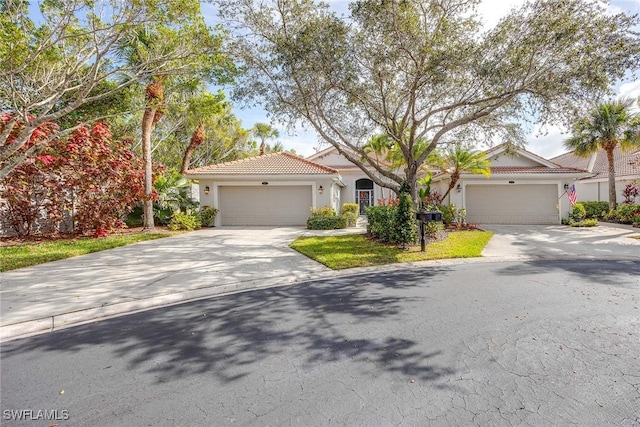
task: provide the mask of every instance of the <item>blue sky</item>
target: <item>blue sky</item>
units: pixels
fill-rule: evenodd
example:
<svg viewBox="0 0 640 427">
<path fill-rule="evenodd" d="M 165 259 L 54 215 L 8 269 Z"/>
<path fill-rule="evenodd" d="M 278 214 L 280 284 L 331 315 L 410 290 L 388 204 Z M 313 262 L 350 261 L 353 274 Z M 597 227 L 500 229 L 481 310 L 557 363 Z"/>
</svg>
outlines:
<svg viewBox="0 0 640 427">
<path fill-rule="evenodd" d="M 536 125 L 528 137 L 528 144 L 527 149 L 546 158 L 550 158 L 566 152 L 561 143 L 569 136 L 565 129 L 555 126 L 540 130 Z M 279 130 L 280 136 L 278 140 L 282 142 L 286 149 L 295 149 L 298 155 L 308 156 L 314 153 L 318 148 L 323 149 L 329 145 L 322 145 L 316 133 L 302 128 L 287 129 L 275 123 L 272 123 Z M 501 17 L 507 14 L 509 10 L 522 4 L 524 0 L 483 0 L 478 9 L 487 27 L 495 25 Z M 242 120 L 243 127 L 250 128 L 257 122 L 270 123 L 269 119 L 264 109 L 258 107 L 244 109 L 237 106 L 234 110 L 236 116 Z M 631 14 L 640 14 L 640 0 L 612 0 L 608 10 L 612 12 L 624 11 Z M 616 89 L 617 93 L 622 96 L 640 97 L 640 80 L 618 82 Z M 348 13 L 349 0 L 328 0 L 330 6 L 339 13 Z M 212 12 L 211 5 L 203 6 L 204 13 Z"/>
</svg>

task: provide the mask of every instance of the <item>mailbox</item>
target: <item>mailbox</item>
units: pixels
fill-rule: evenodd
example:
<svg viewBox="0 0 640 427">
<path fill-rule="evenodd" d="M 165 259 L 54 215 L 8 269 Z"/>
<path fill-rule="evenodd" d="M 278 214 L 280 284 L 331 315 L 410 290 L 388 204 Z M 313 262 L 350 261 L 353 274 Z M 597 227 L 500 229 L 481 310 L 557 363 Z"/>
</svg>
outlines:
<svg viewBox="0 0 640 427">
<path fill-rule="evenodd" d="M 442 213 L 438 211 L 417 211 L 416 214 L 416 219 L 420 221 L 421 247 L 421 251 L 424 252 L 426 243 L 425 242 L 425 223 L 430 222 L 442 222 Z"/>
<path fill-rule="evenodd" d="M 432 221 L 441 222 L 442 220 L 442 213 L 438 211 L 420 211 L 416 212 L 416 219 L 422 222 L 434 222 Z"/>
</svg>

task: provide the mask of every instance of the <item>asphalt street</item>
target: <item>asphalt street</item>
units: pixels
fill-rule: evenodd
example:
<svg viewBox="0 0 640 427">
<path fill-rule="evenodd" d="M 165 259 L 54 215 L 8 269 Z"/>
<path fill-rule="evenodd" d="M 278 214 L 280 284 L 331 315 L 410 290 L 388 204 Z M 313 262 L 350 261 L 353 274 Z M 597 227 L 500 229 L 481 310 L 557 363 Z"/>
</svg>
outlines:
<svg viewBox="0 0 640 427">
<path fill-rule="evenodd" d="M 640 262 L 625 260 L 533 260 L 411 268 L 305 282 L 288 287 L 257 290 L 148 311 L 3 343 L 0 350 L 2 426 L 69 426 L 368 425 L 523 425 L 640 426 Z M 36 421 L 16 420 L 20 418 L 41 418 Z"/>
</svg>

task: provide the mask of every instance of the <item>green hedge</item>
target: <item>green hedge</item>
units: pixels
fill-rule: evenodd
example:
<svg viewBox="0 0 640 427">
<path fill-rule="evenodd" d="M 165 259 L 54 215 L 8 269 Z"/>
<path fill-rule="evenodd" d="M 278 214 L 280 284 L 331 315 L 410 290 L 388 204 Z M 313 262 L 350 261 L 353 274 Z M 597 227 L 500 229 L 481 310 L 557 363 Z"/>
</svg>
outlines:
<svg viewBox="0 0 640 427">
<path fill-rule="evenodd" d="M 347 228 L 348 223 L 348 219 L 343 215 L 336 215 L 332 216 L 313 216 L 307 219 L 307 228 L 313 230 L 323 230 L 340 229 Z"/>
<path fill-rule="evenodd" d="M 350 227 L 356 226 L 358 215 L 359 208 L 358 204 L 354 203 L 344 203 L 342 206 L 342 215 L 346 217 Z"/>
<path fill-rule="evenodd" d="M 394 206 L 374 206 L 366 208 L 366 213 L 368 225 L 368 233 L 375 238 L 385 242 L 393 242 L 393 237 L 394 223 L 396 207 Z"/>
<path fill-rule="evenodd" d="M 609 211 L 609 206 L 608 202 L 604 201 L 586 201 L 580 202 L 585 209 L 586 213 L 586 218 L 592 219 L 590 218 L 602 219 L 606 218 Z"/>
</svg>

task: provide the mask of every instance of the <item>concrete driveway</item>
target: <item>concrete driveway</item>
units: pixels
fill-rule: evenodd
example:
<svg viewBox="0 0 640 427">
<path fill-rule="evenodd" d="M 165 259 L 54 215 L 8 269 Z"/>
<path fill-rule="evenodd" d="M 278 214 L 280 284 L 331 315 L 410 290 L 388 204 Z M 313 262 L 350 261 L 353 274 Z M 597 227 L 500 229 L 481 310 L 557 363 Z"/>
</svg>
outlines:
<svg viewBox="0 0 640 427">
<path fill-rule="evenodd" d="M 144 242 L 86 255 L 25 268 L 0 274 L 2 289 L 0 293 L 0 337 L 19 335 L 55 328 L 120 313 L 129 312 L 206 296 L 265 286 L 282 285 L 309 278 L 331 270 L 287 247 L 294 238 L 310 233 L 302 227 L 226 227 L 200 230 L 182 235 Z"/>
<path fill-rule="evenodd" d="M 290 242 L 302 235 L 326 235 L 364 232 L 364 222 L 357 227 L 344 230 L 310 231 L 300 227 L 230 227 L 206 229 L 185 234 L 21 269 L 0 274 L 0 340 L 46 331 L 116 315 L 217 295 L 257 288 L 291 284 L 298 281 L 374 271 L 378 272 L 413 267 L 520 259 L 565 257 L 590 258 L 640 259 L 640 241 L 627 236 L 640 234 L 638 229 L 601 226 L 589 229 L 579 229 L 562 226 L 491 226 L 486 228 L 495 234 L 485 249 L 482 259 L 425 261 L 402 266 L 394 265 L 346 270 L 335 272 L 289 248 Z"/>
<path fill-rule="evenodd" d="M 640 229 L 629 226 L 602 224 L 596 227 L 586 228 L 569 227 L 562 225 L 488 225 L 481 227 L 494 233 L 494 237 L 489 242 L 482 254 L 484 257 L 504 259 L 527 258 L 543 258 L 567 257 L 600 259 L 607 258 L 625 259 L 630 258 L 640 259 L 640 240 L 629 236 L 640 236 Z"/>
</svg>

